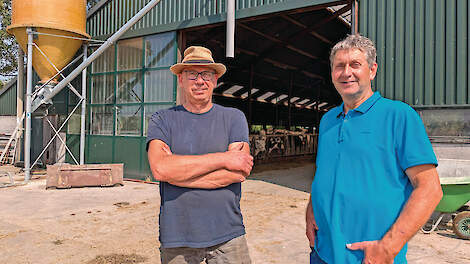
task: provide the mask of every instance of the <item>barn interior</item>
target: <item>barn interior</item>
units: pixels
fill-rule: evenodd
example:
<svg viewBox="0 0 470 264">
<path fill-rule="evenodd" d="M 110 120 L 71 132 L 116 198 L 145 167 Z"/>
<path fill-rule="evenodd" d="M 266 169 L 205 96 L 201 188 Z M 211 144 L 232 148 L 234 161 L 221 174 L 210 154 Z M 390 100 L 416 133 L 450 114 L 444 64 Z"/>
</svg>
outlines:
<svg viewBox="0 0 470 264">
<path fill-rule="evenodd" d="M 219 79 L 218 85 L 214 92 L 214 102 L 226 106 L 236 107 L 244 112 L 250 125 L 252 135 L 263 129 L 284 129 L 294 131 L 300 128 L 309 133 L 314 133 L 318 126 L 320 118 L 325 112 L 341 103 L 341 99 L 331 82 L 329 60 L 329 52 L 332 46 L 351 32 L 351 1 L 339 1 L 337 2 L 236 20 L 235 33 L 235 58 L 225 58 L 226 44 L 226 24 L 222 23 L 190 28 L 180 31 L 179 42 L 181 51 L 192 45 L 199 45 L 207 47 L 212 50 L 215 60 L 224 63 L 228 69 L 227 73 Z"/>
</svg>

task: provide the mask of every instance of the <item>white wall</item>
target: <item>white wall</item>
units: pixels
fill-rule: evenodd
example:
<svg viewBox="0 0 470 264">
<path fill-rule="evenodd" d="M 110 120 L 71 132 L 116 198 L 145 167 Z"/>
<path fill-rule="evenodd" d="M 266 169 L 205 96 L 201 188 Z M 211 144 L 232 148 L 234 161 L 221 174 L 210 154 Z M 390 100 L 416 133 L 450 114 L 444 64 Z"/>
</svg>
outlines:
<svg viewBox="0 0 470 264">
<path fill-rule="evenodd" d="M 7 134 L 11 135 L 13 132 L 16 126 L 16 116 L 0 116 L 0 134 Z"/>
<path fill-rule="evenodd" d="M 434 151 L 437 157 L 437 158 L 446 159 L 457 159 L 470 160 L 470 144 L 454 144 L 438 143 L 434 143 L 433 146 Z"/>
</svg>

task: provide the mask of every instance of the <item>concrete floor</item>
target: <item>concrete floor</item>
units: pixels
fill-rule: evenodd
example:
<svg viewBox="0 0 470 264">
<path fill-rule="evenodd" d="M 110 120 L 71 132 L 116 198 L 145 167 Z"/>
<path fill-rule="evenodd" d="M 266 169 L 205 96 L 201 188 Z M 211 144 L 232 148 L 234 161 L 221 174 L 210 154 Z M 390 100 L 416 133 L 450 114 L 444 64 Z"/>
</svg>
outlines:
<svg viewBox="0 0 470 264">
<path fill-rule="evenodd" d="M 45 178 L 36 176 L 28 185 L 0 189 L 0 263 L 84 263 L 88 264 L 127 263 L 159 263 L 158 240 L 158 210 L 160 199 L 158 193 L 158 185 L 126 182 L 123 187 L 101 188 L 80 188 L 64 190 L 45 190 Z M 313 173 L 313 167 L 304 161 L 288 165 L 284 163 L 257 166 L 253 175 L 243 185 L 243 193 L 241 205 L 247 232 L 247 239 L 251 255 L 254 263 L 277 263 L 281 264 L 308 263 L 309 248 L 305 233 L 304 212 L 308 197 L 308 192 Z M 456 238 L 451 229 L 445 227 L 429 235 L 418 233 L 409 244 L 408 263 L 422 264 L 453 263 L 457 264 L 470 263 L 470 241 Z M 0 177 L 0 182 L 6 181 L 8 177 Z"/>
</svg>

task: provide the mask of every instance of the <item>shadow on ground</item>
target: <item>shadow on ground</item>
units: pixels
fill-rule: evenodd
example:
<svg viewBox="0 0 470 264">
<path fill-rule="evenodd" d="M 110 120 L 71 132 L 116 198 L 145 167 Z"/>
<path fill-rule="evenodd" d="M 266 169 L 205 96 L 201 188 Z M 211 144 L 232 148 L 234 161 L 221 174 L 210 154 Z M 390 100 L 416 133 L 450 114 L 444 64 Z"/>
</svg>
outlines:
<svg viewBox="0 0 470 264">
<path fill-rule="evenodd" d="M 310 189 L 313 178 L 314 168 L 314 161 L 312 157 L 302 157 L 288 160 L 281 160 L 273 162 L 259 164 L 255 164 L 251 175 L 248 179 L 255 180 L 259 180 L 305 192 L 310 193 Z"/>
</svg>

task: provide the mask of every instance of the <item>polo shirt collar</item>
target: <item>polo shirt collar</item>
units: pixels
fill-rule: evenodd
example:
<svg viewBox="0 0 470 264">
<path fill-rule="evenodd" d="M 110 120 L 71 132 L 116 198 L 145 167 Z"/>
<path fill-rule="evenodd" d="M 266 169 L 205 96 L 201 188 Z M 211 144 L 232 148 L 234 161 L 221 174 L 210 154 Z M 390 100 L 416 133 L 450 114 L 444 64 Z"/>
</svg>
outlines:
<svg viewBox="0 0 470 264">
<path fill-rule="evenodd" d="M 375 91 L 371 97 L 370 97 L 364 102 L 361 105 L 354 109 L 351 109 L 351 110 L 362 113 L 363 114 L 365 113 L 382 97 L 379 91 Z M 339 107 L 340 112 L 338 113 L 337 118 L 338 118 L 343 115 L 345 115 L 344 112 L 344 101 Z"/>
</svg>

